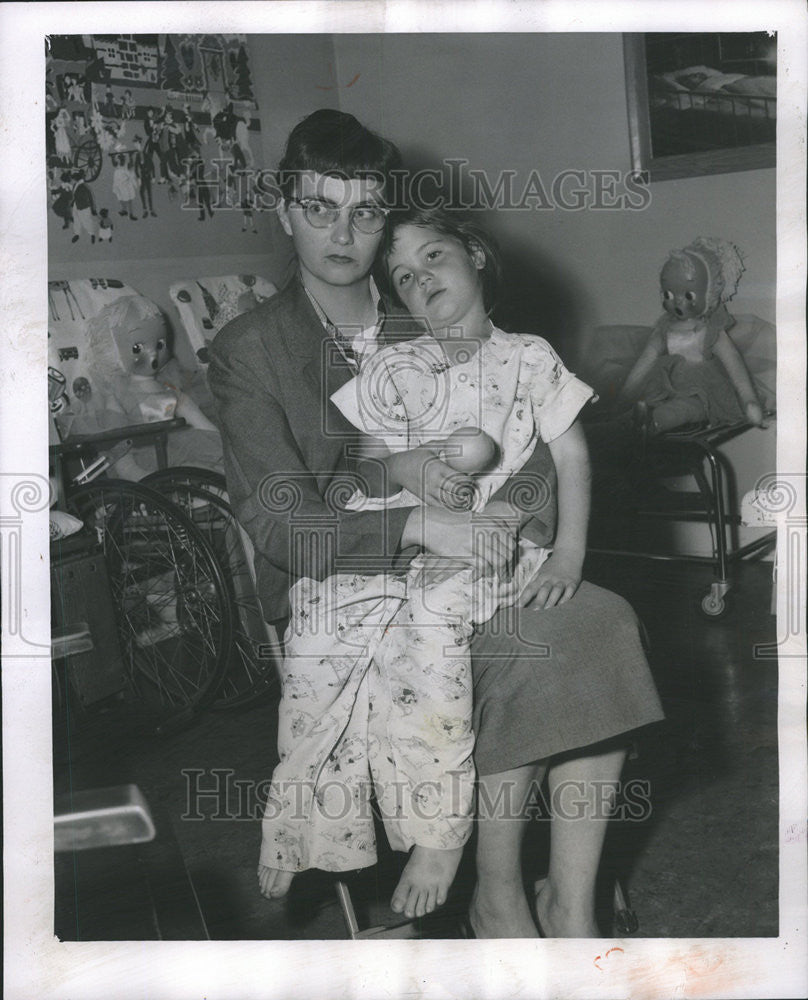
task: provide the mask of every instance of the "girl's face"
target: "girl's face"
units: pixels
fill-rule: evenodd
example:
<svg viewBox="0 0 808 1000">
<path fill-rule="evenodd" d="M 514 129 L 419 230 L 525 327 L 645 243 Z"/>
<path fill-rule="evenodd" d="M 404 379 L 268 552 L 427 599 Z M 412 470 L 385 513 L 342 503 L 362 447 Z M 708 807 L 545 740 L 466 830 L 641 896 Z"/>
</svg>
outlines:
<svg viewBox="0 0 808 1000">
<path fill-rule="evenodd" d="M 391 283 L 401 301 L 414 317 L 426 320 L 433 333 L 451 327 L 461 327 L 465 336 L 475 336 L 488 322 L 483 302 L 480 272 L 485 268 L 485 256 L 481 249 L 468 250 L 460 240 L 428 227 L 405 224 L 396 229 L 387 262 Z"/>
</svg>

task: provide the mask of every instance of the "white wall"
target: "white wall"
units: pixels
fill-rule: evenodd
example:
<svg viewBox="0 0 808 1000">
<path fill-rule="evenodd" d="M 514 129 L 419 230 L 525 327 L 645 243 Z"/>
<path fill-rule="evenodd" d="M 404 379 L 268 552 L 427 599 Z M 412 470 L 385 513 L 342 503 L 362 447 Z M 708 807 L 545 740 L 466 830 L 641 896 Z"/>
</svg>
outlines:
<svg viewBox="0 0 808 1000">
<path fill-rule="evenodd" d="M 340 91 L 340 107 L 399 143 L 408 164 L 436 164 L 446 157 L 464 157 L 493 177 L 505 167 L 525 179 L 536 168 L 547 190 L 563 169 L 629 171 L 629 144 L 621 35 L 617 34 L 336 35 L 334 45 L 338 78 L 347 81 L 360 74 L 355 84 Z M 523 272 L 519 277 L 521 300 L 514 307 L 527 328 L 546 335 L 565 354 L 573 357 L 587 330 L 600 323 L 652 324 L 660 312 L 657 274 L 669 251 L 701 235 L 721 236 L 736 243 L 746 255 L 746 271 L 731 309 L 775 321 L 775 170 L 762 170 L 652 183 L 650 204 L 643 210 L 502 211 L 485 219 Z M 751 431 L 726 447 L 736 474 L 739 495 L 751 488 L 762 473 L 775 469 L 774 427 L 766 431 Z M 695 548 L 704 550 L 704 532 L 695 525 Z"/>
</svg>

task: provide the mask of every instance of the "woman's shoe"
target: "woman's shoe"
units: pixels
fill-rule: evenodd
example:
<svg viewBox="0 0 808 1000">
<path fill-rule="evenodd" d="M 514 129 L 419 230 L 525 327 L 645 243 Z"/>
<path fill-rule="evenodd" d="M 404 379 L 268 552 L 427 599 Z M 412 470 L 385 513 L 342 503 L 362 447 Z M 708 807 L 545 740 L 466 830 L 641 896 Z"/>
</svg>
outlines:
<svg viewBox="0 0 808 1000">
<path fill-rule="evenodd" d="M 468 914 L 462 916 L 460 922 L 460 937 L 464 939 L 477 939 L 477 936 L 471 924 Z"/>
</svg>

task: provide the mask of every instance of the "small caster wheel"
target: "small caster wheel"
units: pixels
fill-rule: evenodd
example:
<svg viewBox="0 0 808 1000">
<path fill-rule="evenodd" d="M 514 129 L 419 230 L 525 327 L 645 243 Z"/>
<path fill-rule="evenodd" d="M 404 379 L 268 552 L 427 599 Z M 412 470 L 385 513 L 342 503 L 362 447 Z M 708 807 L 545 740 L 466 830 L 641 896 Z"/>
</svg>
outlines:
<svg viewBox="0 0 808 1000">
<path fill-rule="evenodd" d="M 725 615 L 729 608 L 728 599 L 724 596 L 717 595 L 711 590 L 702 600 L 700 606 L 702 613 L 707 617 L 714 620 L 721 618 Z"/>
<path fill-rule="evenodd" d="M 619 936 L 624 937 L 636 933 L 639 927 L 639 922 L 635 912 L 633 909 L 628 908 L 620 910 L 614 912 L 614 927 Z"/>
</svg>

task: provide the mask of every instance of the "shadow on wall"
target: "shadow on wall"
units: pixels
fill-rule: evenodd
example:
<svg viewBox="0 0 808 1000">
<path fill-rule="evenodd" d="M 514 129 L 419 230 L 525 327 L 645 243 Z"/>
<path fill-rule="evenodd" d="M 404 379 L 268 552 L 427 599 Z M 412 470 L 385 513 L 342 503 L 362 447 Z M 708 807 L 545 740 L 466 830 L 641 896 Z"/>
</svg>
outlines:
<svg viewBox="0 0 808 1000">
<path fill-rule="evenodd" d="M 498 234 L 494 225 L 489 226 L 500 241 L 503 267 L 503 285 L 499 303 L 493 317 L 497 325 L 508 331 L 538 334 L 546 339 L 559 353 L 567 366 L 574 370 L 585 321 L 581 304 L 584 300 L 583 291 L 575 287 L 574 278 L 552 259 L 529 242 Z"/>
<path fill-rule="evenodd" d="M 501 292 L 493 314 L 493 322 L 506 331 L 538 334 L 548 340 L 569 367 L 575 366 L 587 319 L 583 310 L 587 295 L 571 274 L 529 240 L 508 231 L 508 213 L 497 213 L 495 208 L 477 212 L 480 225 L 495 237 L 500 246 L 503 277 Z M 467 209 L 476 207 L 475 195 L 467 174 L 462 174 L 459 189 L 442 188 L 435 182 L 424 183 L 420 188 L 421 197 L 433 203 L 442 195 L 451 204 Z M 420 172 L 447 177 L 440 160 L 431 150 L 409 147 L 401 151 L 411 177 Z"/>
</svg>

